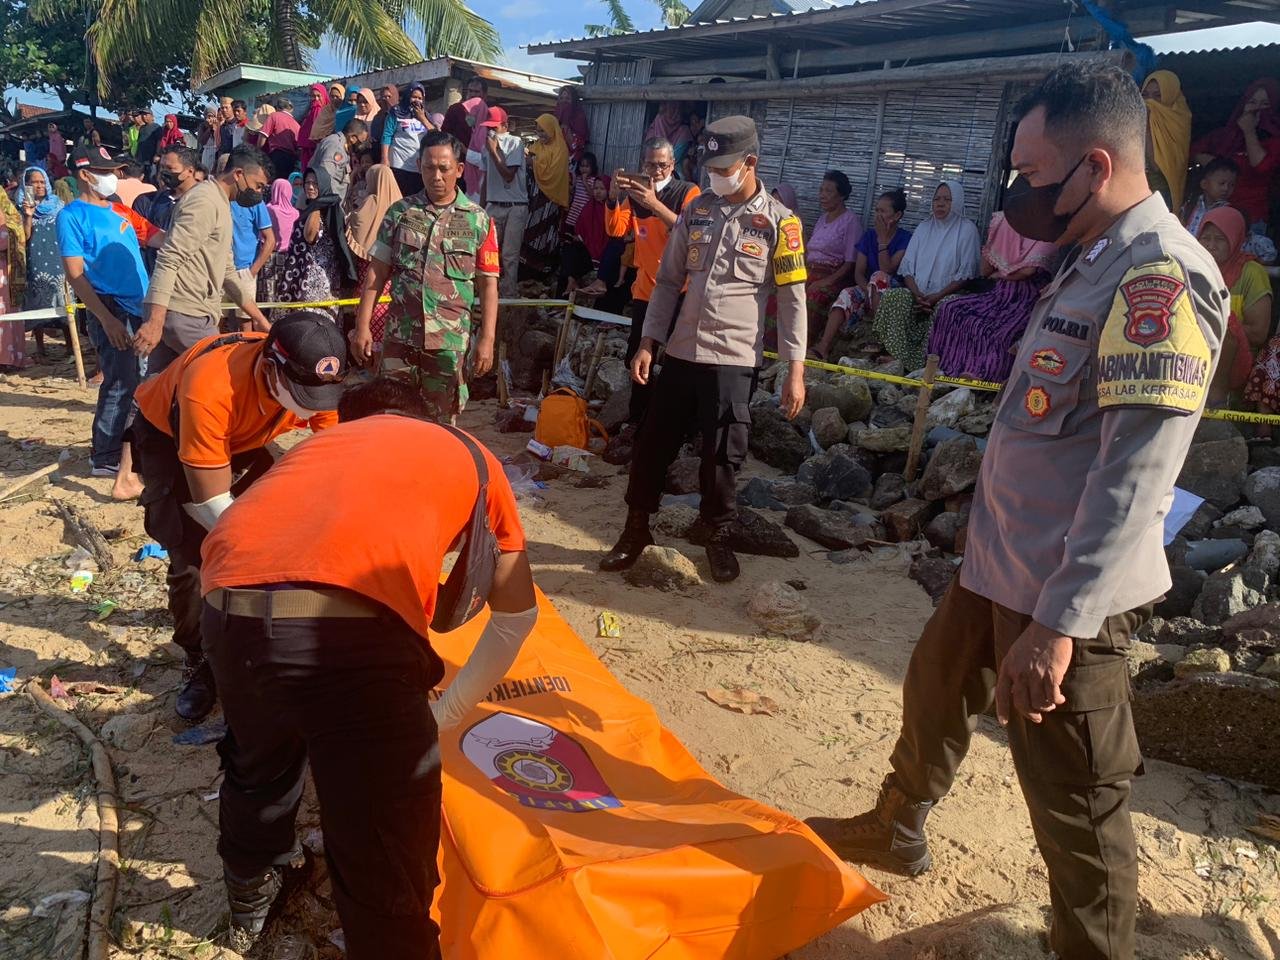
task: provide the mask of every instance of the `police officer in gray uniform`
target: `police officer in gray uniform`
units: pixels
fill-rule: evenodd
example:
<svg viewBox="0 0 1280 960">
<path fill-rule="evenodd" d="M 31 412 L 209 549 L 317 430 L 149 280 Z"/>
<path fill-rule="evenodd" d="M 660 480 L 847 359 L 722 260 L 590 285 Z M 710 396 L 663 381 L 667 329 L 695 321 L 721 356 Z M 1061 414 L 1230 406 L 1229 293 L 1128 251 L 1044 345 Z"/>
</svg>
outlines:
<svg viewBox="0 0 1280 960">
<path fill-rule="evenodd" d="M 1035 308 L 1001 399 L 977 485 L 964 563 L 913 652 L 904 686 L 903 727 L 875 810 L 853 819 L 814 818 L 809 824 L 848 860 L 877 862 L 914 875 L 931 865 L 923 824 L 931 807 L 949 791 L 979 718 L 995 701 L 1048 872 L 1053 917 L 1049 944 L 1062 960 L 1132 959 L 1137 898 L 1137 852 L 1128 806 L 1131 779 L 1143 770 L 1130 708 L 1125 649 L 1170 583 L 1162 545 L 1163 521 L 1214 372 L 1229 313 L 1229 297 L 1214 262 L 1148 187 L 1144 170 L 1145 111 L 1137 85 L 1114 66 L 1068 65 L 1051 73 L 1024 102 L 1011 158 L 1021 177 L 1009 190 L 1004 207 L 1008 224 L 1028 238 L 1057 242 L 1071 252 Z"/>
<path fill-rule="evenodd" d="M 666 353 L 636 445 L 626 499 L 629 509 L 625 528 L 615 547 L 600 561 L 600 570 L 617 571 L 631 567 L 652 539 L 649 516 L 658 509 L 668 468 L 682 445 L 691 418 L 701 431 L 701 518 L 713 530 L 706 549 L 713 578 L 720 582 L 735 580 L 741 570 L 729 544 L 729 526 L 736 517 L 736 475 L 747 453 L 751 398 L 761 361 L 766 300 L 776 292 L 780 359 L 790 364 L 781 396 L 783 414 L 792 419 L 803 406 L 807 324 L 804 252 L 799 219 L 765 189 L 755 173 L 759 147 L 755 121 L 736 115 L 708 125 L 704 161 L 714 196 L 703 194 L 688 203 L 670 233 L 644 323 L 643 339 L 630 367 L 635 383 L 648 385 L 657 348 L 665 343 Z"/>
</svg>

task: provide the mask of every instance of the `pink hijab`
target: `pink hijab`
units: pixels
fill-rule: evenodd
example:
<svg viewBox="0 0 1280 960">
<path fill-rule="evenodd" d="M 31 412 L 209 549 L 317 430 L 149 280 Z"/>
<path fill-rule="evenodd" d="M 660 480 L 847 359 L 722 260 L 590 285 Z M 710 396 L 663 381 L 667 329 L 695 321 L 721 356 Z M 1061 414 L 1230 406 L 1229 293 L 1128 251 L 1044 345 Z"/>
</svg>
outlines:
<svg viewBox="0 0 1280 960">
<path fill-rule="evenodd" d="M 487 117 L 488 104 L 481 98 L 473 98 L 462 103 L 472 121 L 470 140 L 467 145 L 469 153 L 476 152 L 483 158 L 486 154 L 487 128 L 479 126 Z M 484 167 L 475 165 L 469 155 L 464 166 L 464 173 L 468 196 L 478 202 L 482 195 L 485 176 Z"/>
<path fill-rule="evenodd" d="M 1057 249 L 1054 244 L 1027 239 L 1018 234 L 1007 222 L 1002 211 L 992 214 L 987 241 L 983 255 L 996 269 L 997 276 L 1002 278 L 1025 268 L 1033 266 L 1049 271 L 1057 256 Z"/>
<path fill-rule="evenodd" d="M 277 237 L 277 251 L 288 251 L 294 226 L 299 216 L 299 210 L 293 205 L 293 185 L 286 179 L 277 179 L 273 182 L 270 199 L 266 205 Z"/>
<path fill-rule="evenodd" d="M 321 114 L 329 104 L 329 95 L 328 88 L 323 84 L 317 83 L 311 85 L 310 90 L 314 92 L 318 91 L 322 96 L 323 102 L 318 105 L 314 103 L 309 104 L 308 113 L 300 123 L 297 135 L 297 141 L 300 151 L 301 167 L 304 171 L 308 169 L 311 156 L 315 149 L 316 143 L 312 136 L 313 127 Z"/>
</svg>

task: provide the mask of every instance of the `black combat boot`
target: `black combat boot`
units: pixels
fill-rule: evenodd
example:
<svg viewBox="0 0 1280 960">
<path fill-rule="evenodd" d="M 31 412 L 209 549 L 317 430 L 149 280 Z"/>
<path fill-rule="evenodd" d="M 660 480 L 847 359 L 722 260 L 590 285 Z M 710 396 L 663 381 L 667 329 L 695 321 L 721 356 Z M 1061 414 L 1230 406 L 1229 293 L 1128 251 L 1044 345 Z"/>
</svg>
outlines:
<svg viewBox="0 0 1280 960">
<path fill-rule="evenodd" d="M 925 820 L 936 801 L 914 801 L 898 787 L 896 777 L 891 774 L 883 783 L 876 806 L 873 810 L 853 818 L 809 818 L 804 822 L 843 859 L 860 863 L 873 863 L 910 876 L 917 876 L 930 868 L 931 860 L 924 828 Z"/>
<path fill-rule="evenodd" d="M 628 569 L 636 563 L 645 548 L 655 542 L 649 527 L 650 515 L 645 511 L 633 508 L 628 511 L 626 524 L 622 533 L 614 547 L 599 563 L 599 570 L 606 572 L 620 572 Z"/>
<path fill-rule="evenodd" d="M 705 548 L 712 576 L 716 582 L 727 583 L 736 580 L 740 574 L 740 565 L 730 545 L 731 526 L 726 525 L 717 528 L 713 533 Z"/>
<path fill-rule="evenodd" d="M 184 684 L 178 695 L 175 705 L 175 711 L 180 718 L 189 722 L 196 723 L 200 722 L 212 711 L 217 699 L 216 683 L 210 665 L 204 657 L 194 660 L 189 659 L 183 674 Z"/>
<path fill-rule="evenodd" d="M 250 878 L 242 878 L 234 875 L 224 865 L 224 880 L 227 890 L 230 919 L 228 938 L 232 948 L 241 953 L 248 951 L 256 942 L 263 932 L 271 907 L 280 892 L 283 882 L 281 868 L 271 867 Z"/>
</svg>

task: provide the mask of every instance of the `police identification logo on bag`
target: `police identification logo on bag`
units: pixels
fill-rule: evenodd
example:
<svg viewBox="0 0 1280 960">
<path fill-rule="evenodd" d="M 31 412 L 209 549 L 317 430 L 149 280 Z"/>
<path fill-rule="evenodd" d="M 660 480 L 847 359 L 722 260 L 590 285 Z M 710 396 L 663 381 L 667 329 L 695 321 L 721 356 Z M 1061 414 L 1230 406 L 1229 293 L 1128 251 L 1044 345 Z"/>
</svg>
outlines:
<svg viewBox="0 0 1280 960">
<path fill-rule="evenodd" d="M 544 723 L 504 712 L 497 712 L 469 728 L 462 738 L 462 752 L 493 784 L 526 807 L 551 811 L 586 812 L 619 808 L 624 805 L 613 793 L 584 749 L 576 740 Z"/>
</svg>

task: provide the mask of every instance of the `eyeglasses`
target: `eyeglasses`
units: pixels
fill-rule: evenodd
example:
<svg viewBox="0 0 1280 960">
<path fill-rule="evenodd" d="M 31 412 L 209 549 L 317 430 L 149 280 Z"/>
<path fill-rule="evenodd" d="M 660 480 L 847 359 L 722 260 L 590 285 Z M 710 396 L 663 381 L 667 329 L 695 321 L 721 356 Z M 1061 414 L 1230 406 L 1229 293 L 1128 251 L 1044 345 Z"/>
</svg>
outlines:
<svg viewBox="0 0 1280 960">
<path fill-rule="evenodd" d="M 646 161 L 641 164 L 643 172 L 654 171 L 659 172 L 674 168 L 674 162 L 656 161 Z"/>
</svg>

